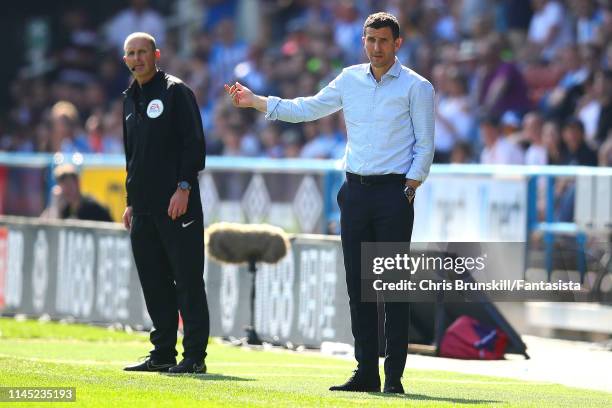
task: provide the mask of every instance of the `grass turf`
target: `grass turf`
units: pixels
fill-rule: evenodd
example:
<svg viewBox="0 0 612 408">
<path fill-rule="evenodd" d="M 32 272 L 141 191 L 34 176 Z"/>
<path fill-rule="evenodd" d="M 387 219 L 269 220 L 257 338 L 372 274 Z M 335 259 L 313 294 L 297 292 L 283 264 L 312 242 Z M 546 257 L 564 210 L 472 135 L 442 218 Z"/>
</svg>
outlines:
<svg viewBox="0 0 612 408">
<path fill-rule="evenodd" d="M 421 407 L 498 406 L 541 407 L 547 406 L 586 407 L 612 407 L 612 394 L 572 388 L 560 385 L 436 371 L 406 370 L 403 381 L 407 392 L 406 396 L 390 396 L 378 393 L 334 393 L 327 391 L 329 386 L 345 381 L 354 365 L 351 361 L 329 358 L 310 353 L 297 353 L 280 350 L 264 351 L 214 344 L 209 345 L 207 362 L 209 374 L 176 376 L 152 373 L 126 373 L 121 370 L 122 366 L 147 353 L 149 347 L 147 335 L 112 331 L 94 327 L 9 319 L 0 319 L 0 385 L 20 387 L 31 386 L 76 386 L 77 403 L 53 403 L 53 406 L 136 407 L 234 406 L 293 407 L 417 406 Z"/>
</svg>

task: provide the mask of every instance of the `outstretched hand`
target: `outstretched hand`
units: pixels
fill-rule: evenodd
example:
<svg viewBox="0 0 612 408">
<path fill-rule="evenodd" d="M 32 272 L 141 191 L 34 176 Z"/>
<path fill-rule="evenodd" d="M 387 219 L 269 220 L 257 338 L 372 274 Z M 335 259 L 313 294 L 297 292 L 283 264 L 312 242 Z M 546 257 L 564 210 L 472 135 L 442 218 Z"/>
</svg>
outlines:
<svg viewBox="0 0 612 408">
<path fill-rule="evenodd" d="M 250 89 L 243 85 L 238 82 L 237 81 L 234 85 L 230 86 L 226 84 L 224 85 L 224 89 L 232 99 L 233 106 L 244 108 L 253 107 L 254 97 L 254 93 Z"/>
</svg>

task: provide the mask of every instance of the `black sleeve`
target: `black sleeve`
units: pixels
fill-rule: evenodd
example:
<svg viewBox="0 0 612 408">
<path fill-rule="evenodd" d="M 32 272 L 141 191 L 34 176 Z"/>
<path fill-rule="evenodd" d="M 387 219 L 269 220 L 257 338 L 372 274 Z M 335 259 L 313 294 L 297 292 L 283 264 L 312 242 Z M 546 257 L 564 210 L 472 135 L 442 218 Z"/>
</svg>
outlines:
<svg viewBox="0 0 612 408">
<path fill-rule="evenodd" d="M 126 205 L 129 206 L 131 205 L 129 196 L 127 192 L 127 180 L 128 164 L 130 160 L 131 154 L 128 146 L 127 135 L 126 125 L 125 112 L 125 99 L 123 105 L 122 123 L 123 131 L 123 140 L 124 148 L 126 163 L 126 179 L 125 183 L 126 195 Z"/>
<path fill-rule="evenodd" d="M 112 222 L 114 221 L 107 207 L 103 206 L 102 208 L 101 219 L 103 221 Z"/>
<path fill-rule="evenodd" d="M 98 221 L 113 222 L 113 220 L 107 207 L 98 204 L 95 208 L 91 215 L 93 220 Z"/>
<path fill-rule="evenodd" d="M 81 204 L 77 212 L 77 219 L 99 221 L 112 222 L 113 220 L 108 208 L 99 203 L 93 198 L 89 196 L 83 196 Z"/>
<path fill-rule="evenodd" d="M 205 146 L 202 122 L 198 106 L 193 92 L 184 84 L 176 84 L 174 92 L 174 112 L 176 112 L 176 127 L 178 134 L 180 158 L 179 169 L 179 181 L 189 181 L 193 186 L 197 181 L 197 173 L 205 167 Z"/>
</svg>

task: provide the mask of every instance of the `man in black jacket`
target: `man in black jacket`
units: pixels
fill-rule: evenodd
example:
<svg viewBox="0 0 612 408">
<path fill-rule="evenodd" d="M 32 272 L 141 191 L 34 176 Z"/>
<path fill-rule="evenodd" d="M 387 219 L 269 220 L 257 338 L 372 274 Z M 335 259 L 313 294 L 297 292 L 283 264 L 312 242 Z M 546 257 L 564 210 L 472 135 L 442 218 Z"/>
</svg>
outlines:
<svg viewBox="0 0 612 408">
<path fill-rule="evenodd" d="M 97 201 L 94 197 L 81 193 L 79 176 L 76 167 L 71 164 L 61 164 L 54 169 L 53 174 L 57 185 L 53 186 L 52 193 L 51 203 L 40 216 L 46 218 L 72 219 L 113 222 L 113 220 L 108 209 Z"/>
<path fill-rule="evenodd" d="M 123 217 L 123 223 L 130 233 L 133 252 L 148 311 L 154 326 L 149 338 L 154 346 L 145 362 L 124 368 L 128 371 L 167 371 L 171 373 L 206 373 L 206 366 L 204 362 L 209 331 L 209 317 L 203 277 L 204 262 L 203 217 L 197 177 L 205 162 L 205 146 L 201 119 L 193 92 L 180 80 L 158 69 L 156 63 L 160 56 L 153 37 L 145 33 L 134 33 L 126 38 L 124 60 L 135 79 L 125 92 L 123 129 L 127 175 L 127 205 Z M 183 320 L 184 332 L 182 361 L 176 366 L 176 347 L 179 310 Z"/>
</svg>

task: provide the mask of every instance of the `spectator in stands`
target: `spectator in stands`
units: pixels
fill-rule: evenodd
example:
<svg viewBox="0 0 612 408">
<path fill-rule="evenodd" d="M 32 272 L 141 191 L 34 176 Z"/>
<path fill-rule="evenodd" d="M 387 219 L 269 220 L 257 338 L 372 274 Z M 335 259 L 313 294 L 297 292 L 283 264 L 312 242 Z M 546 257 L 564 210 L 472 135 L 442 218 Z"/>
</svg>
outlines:
<svg viewBox="0 0 612 408">
<path fill-rule="evenodd" d="M 149 7 L 148 0 L 130 0 L 130 7 L 120 12 L 106 24 L 106 37 L 108 42 L 115 50 L 119 55 L 123 55 L 123 47 L 125 38 L 132 32 L 146 32 L 151 34 L 156 40 L 158 46 L 163 47 L 165 43 L 166 31 L 166 26 L 163 17 L 156 11 Z"/>
<path fill-rule="evenodd" d="M 229 127 L 222 135 L 223 149 L 222 156 L 244 156 L 242 150 L 240 132 L 238 128 L 234 127 Z"/>
<path fill-rule="evenodd" d="M 509 138 L 509 139 L 520 145 L 524 143 L 521 137 L 521 120 L 518 114 L 512 111 L 507 111 L 500 117 L 500 122 L 502 134 Z"/>
<path fill-rule="evenodd" d="M 602 23 L 599 27 L 597 34 L 597 42 L 600 46 L 605 47 L 609 46 L 612 42 L 612 5 L 608 5 L 602 9 Z M 612 66 L 606 66 L 606 68 L 612 68 Z"/>
<path fill-rule="evenodd" d="M 32 129 L 31 127 L 23 125 L 14 125 L 10 132 L 3 134 L 0 131 L 0 150 L 15 152 L 25 152 L 29 153 L 34 152 L 35 148 L 33 141 L 29 136 Z"/>
<path fill-rule="evenodd" d="M 483 116 L 495 116 L 500 117 L 505 111 L 512 111 L 521 114 L 529 108 L 526 85 L 523 77 L 517 66 L 512 63 L 501 61 L 499 44 L 494 38 L 488 38 L 480 41 L 478 45 L 479 65 L 477 75 L 476 86 L 479 109 Z"/>
<path fill-rule="evenodd" d="M 65 164 L 55 167 L 53 174 L 57 184 L 52 190 L 51 204 L 43 213 L 40 217 L 49 218 L 72 219 L 113 222 L 112 218 L 107 208 L 103 206 L 92 197 L 81 193 L 79 177 L 75 167 L 70 164 Z"/>
<path fill-rule="evenodd" d="M 458 2 L 451 2 L 459 4 L 454 6 L 460 8 L 457 12 L 459 19 L 459 28 L 461 32 L 471 36 L 473 33 L 474 28 L 477 24 L 477 21 L 482 19 L 485 15 L 490 2 L 486 0 L 465 0 Z"/>
<path fill-rule="evenodd" d="M 606 140 L 601 146 L 598 155 L 598 162 L 599 166 L 606 167 L 612 167 L 612 131 L 610 131 Z"/>
<path fill-rule="evenodd" d="M 543 120 L 540 114 L 536 111 L 527 113 L 523 119 L 523 139 L 527 141 L 530 144 L 525 153 L 525 165 L 544 165 L 548 164 L 547 151 L 542 139 L 542 134 Z"/>
<path fill-rule="evenodd" d="M 597 144 L 603 143 L 607 138 L 612 127 L 612 69 L 600 70 L 595 74 L 594 87 L 594 91 L 598 99 L 600 106 L 600 110 L 595 137 Z"/>
<path fill-rule="evenodd" d="M 85 123 L 85 128 L 91 148 L 93 153 L 100 153 L 103 151 L 102 142 L 103 134 L 102 113 L 100 112 L 90 116 Z"/>
<path fill-rule="evenodd" d="M 268 124 L 261 132 L 261 138 L 263 146 L 263 156 L 270 158 L 281 158 L 286 156 L 285 148 L 288 143 L 293 142 L 297 143 L 299 147 L 296 156 L 299 156 L 300 147 L 299 142 L 300 137 L 298 133 L 291 129 L 286 130 L 281 136 L 279 127 L 274 124 Z"/>
<path fill-rule="evenodd" d="M 550 120 L 545 122 L 542 128 L 542 143 L 546 150 L 547 156 L 546 158 L 547 164 L 559 165 L 564 151 L 560 133 L 559 125 L 554 121 Z"/>
<path fill-rule="evenodd" d="M 584 139 L 584 126 L 580 120 L 574 117 L 572 117 L 566 121 L 563 127 L 562 137 L 565 147 L 564 152 L 561 158 L 561 163 L 570 165 L 597 166 L 597 155 L 592 149 L 587 146 Z"/>
<path fill-rule="evenodd" d="M 472 151 L 471 147 L 469 143 L 462 141 L 458 141 L 453 147 L 450 157 L 450 164 L 467 164 L 473 162 L 472 155 Z"/>
<path fill-rule="evenodd" d="M 342 48 L 345 63 L 349 65 L 355 64 L 361 61 L 364 57 L 361 45 L 362 29 L 362 23 L 356 6 L 353 2 L 347 1 L 339 1 L 335 8 L 336 21 L 334 25 L 334 30 L 335 42 Z"/>
<path fill-rule="evenodd" d="M 524 159 L 523 153 L 517 145 L 507 139 L 502 133 L 500 129 L 499 122 L 495 117 L 488 117 L 480 122 L 480 133 L 484 146 L 481 155 L 480 162 L 483 164 L 524 164 Z"/>
<path fill-rule="evenodd" d="M 203 26 L 204 30 L 211 32 L 215 30 L 218 23 L 228 19 L 235 19 L 237 12 L 238 4 L 238 0 L 206 0 L 204 2 L 206 6 L 206 11 Z"/>
<path fill-rule="evenodd" d="M 583 84 L 589 75 L 589 69 L 583 63 L 579 47 L 576 45 L 569 45 L 560 49 L 558 59 L 560 60 L 562 69 L 564 73 L 562 77 L 555 87 L 545 99 L 544 103 L 545 109 L 549 116 L 562 120 L 573 114 L 575 110 L 577 102 L 584 92 Z"/>
<path fill-rule="evenodd" d="M 66 101 L 59 101 L 52 107 L 50 115 L 51 128 L 50 139 L 50 152 L 76 153 L 74 152 L 87 153 L 91 151 L 86 135 L 81 133 L 79 122 L 79 114 L 75 105 Z"/>
<path fill-rule="evenodd" d="M 605 54 L 603 64 L 602 64 L 605 69 L 612 69 L 612 43 L 609 43 L 605 49 Z"/>
<path fill-rule="evenodd" d="M 103 132 L 101 149 L 102 147 L 102 153 L 120 154 L 124 153 L 124 146 L 122 137 L 123 131 L 122 123 L 123 117 L 123 108 L 120 100 L 114 101 L 109 110 L 103 115 Z"/>
<path fill-rule="evenodd" d="M 288 128 L 283 131 L 280 137 L 281 143 L 279 148 L 282 153 L 281 157 L 290 158 L 296 158 L 300 157 L 302 146 L 301 138 L 299 132 L 294 128 Z"/>
<path fill-rule="evenodd" d="M 570 28 L 565 13 L 565 9 L 558 1 L 552 0 L 532 0 L 531 4 L 534 10 L 534 13 L 531 20 L 528 33 L 528 38 L 530 45 L 534 47 L 540 54 L 543 59 L 548 61 L 552 59 L 556 53 L 558 49 L 567 44 L 570 39 Z"/>
<path fill-rule="evenodd" d="M 304 128 L 313 128 L 313 133 L 311 137 L 306 136 L 306 142 L 301 151 L 300 157 L 305 158 L 318 158 L 327 159 L 332 157 L 337 144 L 341 141 L 342 137 L 337 133 L 335 124 L 337 116 L 333 115 L 334 116 L 327 116 L 320 119 L 315 123 L 310 122 L 304 124 Z M 308 136 L 308 131 L 304 133 Z"/>
<path fill-rule="evenodd" d="M 54 46 L 56 50 L 54 57 L 57 72 L 56 79 L 58 81 L 79 85 L 95 80 L 96 68 L 96 54 L 99 43 L 98 35 L 90 23 L 89 15 L 86 9 L 77 6 L 68 9 L 63 13 L 60 28 L 60 32 L 54 38 L 58 40 Z"/>
<path fill-rule="evenodd" d="M 435 127 L 435 151 L 434 162 L 439 163 L 449 163 L 451 152 L 455 144 L 461 141 L 467 141 L 469 137 L 469 133 L 473 125 L 474 118 L 471 112 L 469 102 L 467 91 L 467 79 L 457 68 L 453 67 L 445 70 L 444 77 L 441 82 L 442 92 L 440 92 L 437 98 L 436 118 Z"/>
<path fill-rule="evenodd" d="M 116 139 L 121 132 L 114 108 L 115 97 L 127 87 L 129 71 L 117 63 L 115 49 L 122 52 L 123 38 L 121 31 L 146 26 L 161 41 L 168 36 L 162 64 L 183 78 L 196 92 L 207 132 L 207 147 L 212 155 L 225 151 L 243 155 L 256 154 L 255 137 L 263 144 L 261 117 L 255 114 L 231 115 L 219 121 L 216 114 L 222 104 L 219 78 L 232 77 L 260 94 L 276 94 L 288 98 L 315 93 L 338 73 L 340 65 L 364 58 L 361 46 L 350 48 L 359 42 L 361 34 L 359 16 L 369 12 L 376 2 L 327 2 L 323 1 L 269 2 L 262 9 L 264 17 L 273 18 L 261 26 L 261 41 L 245 52 L 243 32 L 232 23 L 244 18 L 244 8 L 240 1 L 209 0 L 198 2 L 205 12 L 206 28 L 193 34 L 191 52 L 190 56 L 173 50 L 179 42 L 175 30 L 167 32 L 162 16 L 149 6 L 167 4 L 159 1 L 130 0 L 127 7 L 99 28 L 93 22 L 106 16 L 88 15 L 89 10 L 80 6 L 60 8 L 51 16 L 49 61 L 56 64 L 49 74 L 33 76 L 25 66 L 9 86 L 11 107 L 0 119 L 5 124 L 1 136 L 0 149 L 15 151 L 119 152 L 122 148 Z M 397 11 L 401 16 L 403 44 L 397 54 L 399 60 L 435 83 L 439 95 L 437 114 L 442 117 L 452 98 L 444 85 L 438 86 L 438 70 L 448 76 L 457 71 L 467 78 L 471 114 L 502 116 L 510 111 L 520 116 L 536 106 L 541 116 L 561 123 L 569 116 L 579 116 L 585 127 L 585 142 L 594 150 L 603 144 L 612 125 L 612 95 L 606 70 L 612 68 L 612 11 L 607 0 L 469 0 L 455 1 L 391 0 L 375 6 Z M 272 155 L 277 157 L 312 155 L 302 148 L 305 129 L 296 124 L 297 137 L 277 138 Z M 557 31 L 560 39 L 532 51 L 524 39 Z M 447 129 L 438 117 L 436 129 L 436 151 L 451 154 L 449 139 L 443 135 Z M 77 116 L 51 116 L 51 109 L 60 100 L 78 107 Z M 239 128 L 239 149 L 224 148 L 222 140 L 228 126 Z M 468 133 L 472 151 L 478 152 L 477 126 L 473 125 Z M 106 14 L 115 8 L 110 3 L 95 8 Z M 555 157 L 562 149 L 551 146 L 546 155 Z M 574 35 L 574 41 L 568 44 L 565 32 L 569 29 Z M 331 157 L 338 157 L 343 147 L 338 145 Z M 531 1 L 538 6 L 532 19 Z M 343 132 L 337 123 L 333 132 Z M 542 55 L 555 56 L 548 62 Z M 547 128 L 554 134 L 552 122 Z M 493 51 L 490 59 L 485 51 Z M 89 138 L 82 129 L 84 123 Z"/>
<path fill-rule="evenodd" d="M 591 148 L 596 149 L 599 143 L 596 139 L 597 126 L 600 117 L 601 105 L 595 91 L 594 80 L 595 74 L 591 72 L 582 85 L 583 89 L 583 94 L 577 102 L 574 114 L 583 123 L 585 130 L 585 141 Z"/>
<path fill-rule="evenodd" d="M 117 63 L 116 58 L 114 55 L 103 55 L 98 67 L 98 79 L 104 90 L 106 96 L 117 95 L 121 94 L 129 84 L 129 71 L 124 67 Z"/>
<path fill-rule="evenodd" d="M 248 55 L 248 45 L 242 41 L 236 38 L 234 22 L 230 19 L 225 19 L 217 24 L 215 29 L 216 37 L 211 49 L 209 62 L 211 75 L 211 95 L 218 96 L 217 92 L 221 90 L 223 84 L 231 81 L 234 77 L 234 71 L 236 66 L 247 59 Z"/>
<path fill-rule="evenodd" d="M 101 110 L 95 112 L 89 117 L 85 123 L 85 127 L 88 143 L 91 149 L 91 153 L 101 153 L 120 154 L 124 153 L 124 148 L 122 138 L 122 107 L 120 103 L 115 102 L 109 112 L 105 113 Z"/>
<path fill-rule="evenodd" d="M 591 44 L 597 42 L 597 34 L 603 21 L 603 13 L 598 8 L 595 0 L 574 0 L 569 3 L 573 8 L 574 13 L 577 18 L 575 24 L 576 42 L 579 44 Z"/>
</svg>

